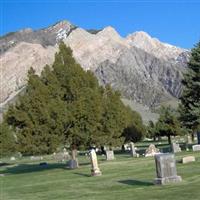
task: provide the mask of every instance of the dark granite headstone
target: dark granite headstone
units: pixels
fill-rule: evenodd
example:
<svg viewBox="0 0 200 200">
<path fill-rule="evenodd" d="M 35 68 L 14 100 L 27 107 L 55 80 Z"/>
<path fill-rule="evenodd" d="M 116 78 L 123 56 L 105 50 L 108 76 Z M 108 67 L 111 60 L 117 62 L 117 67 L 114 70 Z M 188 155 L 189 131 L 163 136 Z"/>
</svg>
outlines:
<svg viewBox="0 0 200 200">
<path fill-rule="evenodd" d="M 75 169 L 79 167 L 77 159 L 72 159 L 68 161 L 67 164 L 68 168 L 73 169 Z"/>
<path fill-rule="evenodd" d="M 177 176 L 176 166 L 176 162 L 173 154 L 157 154 L 156 156 L 155 154 L 155 158 L 156 168 L 157 178 L 155 180 L 155 184 L 161 184 L 161 185 L 173 182 L 179 182 L 183 179 L 179 176 Z"/>
</svg>

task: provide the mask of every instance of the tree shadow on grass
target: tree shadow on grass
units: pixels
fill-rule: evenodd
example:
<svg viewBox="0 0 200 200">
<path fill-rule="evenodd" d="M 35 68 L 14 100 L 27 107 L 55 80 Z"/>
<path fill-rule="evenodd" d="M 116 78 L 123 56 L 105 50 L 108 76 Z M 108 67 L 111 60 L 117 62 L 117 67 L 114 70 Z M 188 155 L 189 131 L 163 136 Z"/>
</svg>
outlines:
<svg viewBox="0 0 200 200">
<path fill-rule="evenodd" d="M 45 165 L 39 165 L 39 163 L 37 164 L 20 164 L 16 166 L 11 167 L 7 167 L 5 170 L 1 171 L 1 173 L 6 174 L 20 174 L 27 173 L 38 172 L 46 170 L 56 169 L 60 168 L 58 169 L 64 169 L 66 168 L 66 164 L 62 163 L 52 163 Z"/>
<path fill-rule="evenodd" d="M 12 164 L 8 163 L 2 162 L 4 163 L 0 163 L 0 167 L 4 167 Z"/>
<path fill-rule="evenodd" d="M 148 181 L 143 181 L 137 180 L 130 179 L 126 180 L 122 180 L 118 181 L 120 183 L 129 185 L 142 186 L 150 186 L 154 185 L 152 182 Z"/>
<path fill-rule="evenodd" d="M 67 167 L 67 163 L 47 163 L 46 165 L 44 161 L 44 165 L 40 165 L 40 163 L 30 164 L 21 164 L 13 166 L 8 167 L 5 169 L 1 171 L 1 173 L 6 174 L 18 174 L 27 173 L 38 172 L 48 170 L 56 169 L 71 170 Z M 80 166 L 89 165 L 88 161 L 87 163 L 85 162 L 86 163 L 81 163 L 79 164 Z"/>
</svg>

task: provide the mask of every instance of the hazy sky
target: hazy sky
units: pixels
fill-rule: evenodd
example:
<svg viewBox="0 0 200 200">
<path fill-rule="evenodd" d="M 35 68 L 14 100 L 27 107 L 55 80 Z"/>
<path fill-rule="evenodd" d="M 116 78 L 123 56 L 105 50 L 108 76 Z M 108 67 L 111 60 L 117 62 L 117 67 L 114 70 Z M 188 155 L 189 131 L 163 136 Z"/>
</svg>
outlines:
<svg viewBox="0 0 200 200">
<path fill-rule="evenodd" d="M 78 26 L 88 29 L 92 28 L 95 29 L 100 29 L 108 25 L 113 26 L 123 37 L 130 33 L 141 30 L 147 32 L 152 36 L 157 38 L 162 41 L 185 48 L 190 48 L 200 40 L 200 0 L 190 0 L 186 1 L 180 0 L 142 0 L 138 1 L 130 0 L 113 0 L 108 1 L 104 0 L 84 0 L 39 0 L 0 0 L 1 18 L 0 35 L 28 27 L 35 29 L 43 28 L 52 24 L 60 20 L 66 19 Z"/>
</svg>

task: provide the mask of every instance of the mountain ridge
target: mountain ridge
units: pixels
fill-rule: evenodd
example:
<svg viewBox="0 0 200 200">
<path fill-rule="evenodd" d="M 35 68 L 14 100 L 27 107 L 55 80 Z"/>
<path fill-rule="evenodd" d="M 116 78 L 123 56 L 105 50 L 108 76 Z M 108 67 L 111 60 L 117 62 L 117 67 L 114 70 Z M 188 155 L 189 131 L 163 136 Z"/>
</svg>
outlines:
<svg viewBox="0 0 200 200">
<path fill-rule="evenodd" d="M 109 26 L 101 30 L 94 30 L 90 31 L 76 26 L 65 20 L 46 28 L 37 30 L 25 29 L 0 38 L 0 58 L 2 79 L 0 85 L 0 106 L 4 104 L 8 99 L 12 99 L 20 88 L 26 86 L 27 72 L 30 67 L 34 67 L 39 75 L 45 64 L 51 64 L 54 58 L 54 54 L 58 49 L 58 43 L 62 40 L 72 48 L 74 57 L 81 65 L 85 70 L 89 69 L 93 71 L 102 85 L 109 83 L 115 89 L 120 91 L 125 98 L 136 101 L 149 107 L 157 105 L 163 101 L 173 98 L 179 98 L 182 88 L 181 83 L 182 75 L 186 68 L 190 53 L 188 50 L 183 49 L 161 42 L 142 31 L 136 32 L 125 37 L 121 37 L 113 27 Z"/>
</svg>

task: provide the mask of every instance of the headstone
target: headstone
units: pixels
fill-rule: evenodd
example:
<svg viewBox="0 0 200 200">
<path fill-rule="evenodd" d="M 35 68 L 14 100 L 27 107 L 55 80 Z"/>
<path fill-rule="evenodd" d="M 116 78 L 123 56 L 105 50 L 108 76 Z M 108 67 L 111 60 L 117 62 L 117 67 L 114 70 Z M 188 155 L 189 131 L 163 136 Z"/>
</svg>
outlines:
<svg viewBox="0 0 200 200">
<path fill-rule="evenodd" d="M 133 157 L 137 157 L 137 152 L 136 154 L 134 143 L 132 141 L 130 144 L 131 156 Z"/>
<path fill-rule="evenodd" d="M 193 156 L 187 156 L 182 158 L 182 163 L 184 164 L 192 162 L 195 162 L 195 157 Z"/>
<path fill-rule="evenodd" d="M 32 161 L 38 161 L 43 160 L 43 157 L 41 156 L 31 156 L 30 159 Z"/>
<path fill-rule="evenodd" d="M 18 157 L 16 158 L 22 158 L 22 153 L 21 152 L 17 152 L 16 156 Z"/>
<path fill-rule="evenodd" d="M 114 154 L 115 153 L 111 150 L 106 150 L 106 160 L 114 160 L 115 159 Z"/>
<path fill-rule="evenodd" d="M 124 144 L 124 149 L 125 151 L 129 150 L 129 145 L 128 144 Z"/>
<path fill-rule="evenodd" d="M 198 131 L 197 134 L 197 141 L 199 145 L 200 143 L 200 131 Z"/>
<path fill-rule="evenodd" d="M 69 151 L 68 153 L 65 147 L 63 150 L 63 159 L 66 160 L 70 158 Z"/>
<path fill-rule="evenodd" d="M 171 148 L 172 146 L 172 152 L 175 153 L 181 152 L 181 148 L 180 148 L 179 144 L 175 143 L 172 143 Z"/>
<path fill-rule="evenodd" d="M 160 150 L 157 148 L 156 148 L 154 144 L 150 144 L 148 148 L 147 148 L 145 153 L 145 157 L 148 157 L 153 156 L 160 153 Z"/>
<path fill-rule="evenodd" d="M 187 144 L 192 144 L 192 140 L 191 135 L 187 135 Z"/>
<path fill-rule="evenodd" d="M 54 152 L 52 156 L 53 158 L 54 159 L 58 162 L 66 162 L 70 157 L 70 156 L 66 149 L 64 147 L 63 152 L 56 153 Z"/>
<path fill-rule="evenodd" d="M 98 166 L 98 163 L 96 153 L 94 149 L 93 148 L 90 152 L 90 158 L 92 167 L 91 171 L 91 175 L 94 176 L 101 176 L 102 174 Z"/>
<path fill-rule="evenodd" d="M 10 159 L 11 161 L 15 161 L 17 159 L 15 157 L 11 157 Z"/>
<path fill-rule="evenodd" d="M 200 145 L 193 145 L 192 147 L 193 151 L 200 151 Z"/>
<path fill-rule="evenodd" d="M 77 157 L 77 150 L 72 150 L 72 156 L 71 160 L 68 161 L 67 166 L 71 169 L 75 169 L 79 167 L 78 160 L 76 157 Z"/>
<path fill-rule="evenodd" d="M 155 158 L 156 168 L 157 177 L 154 182 L 156 183 L 154 184 L 161 184 L 159 185 L 167 184 L 173 182 L 178 182 L 182 181 L 182 178 L 179 176 L 177 176 L 176 166 L 176 162 L 173 154 L 158 154 L 154 156 L 156 157 Z"/>
</svg>

